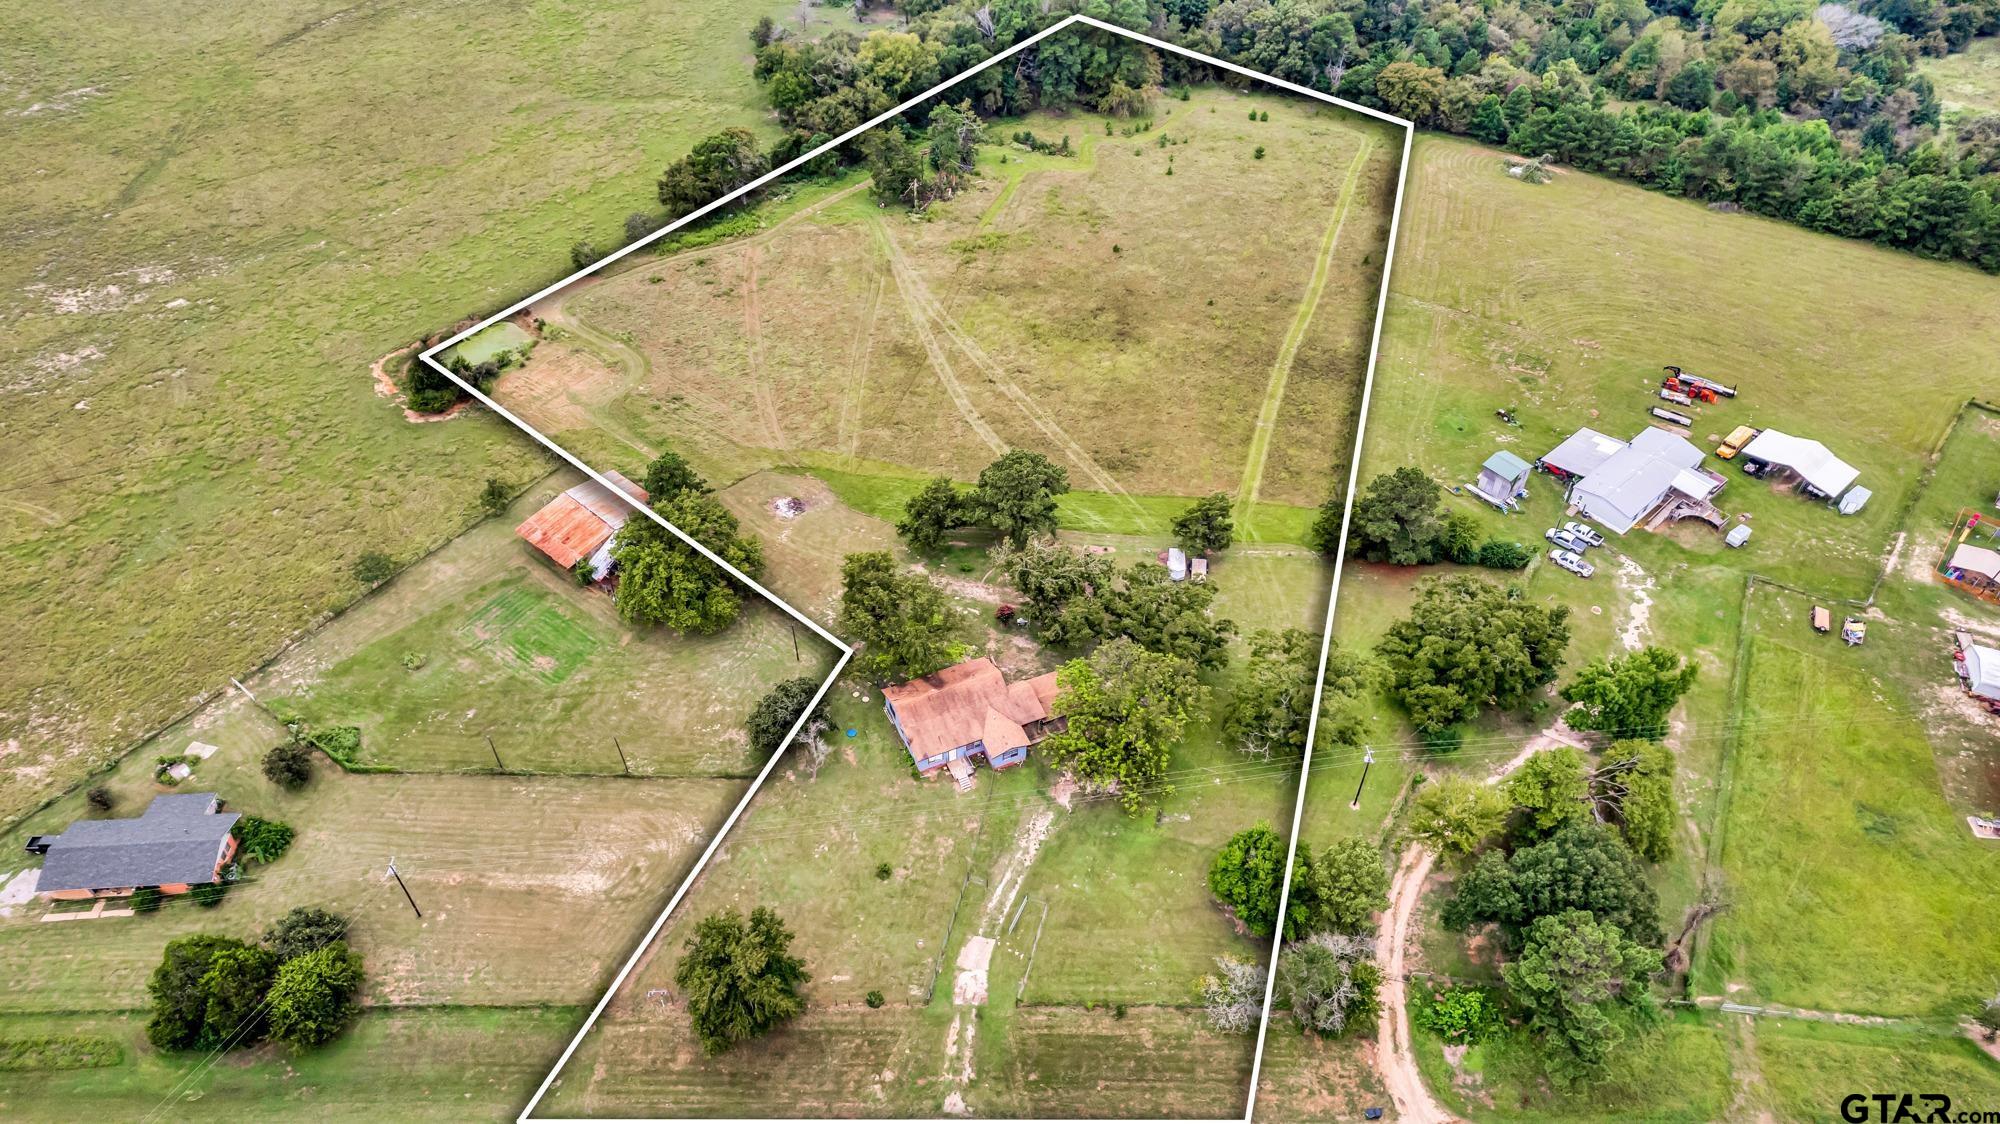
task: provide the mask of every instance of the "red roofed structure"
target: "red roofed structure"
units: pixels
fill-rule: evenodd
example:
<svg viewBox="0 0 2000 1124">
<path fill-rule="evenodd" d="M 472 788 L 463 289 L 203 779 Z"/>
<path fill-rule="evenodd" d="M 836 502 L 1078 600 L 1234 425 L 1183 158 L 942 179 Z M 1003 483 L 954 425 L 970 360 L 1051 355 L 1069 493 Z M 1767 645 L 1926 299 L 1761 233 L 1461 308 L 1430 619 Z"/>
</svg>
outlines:
<svg viewBox="0 0 2000 1124">
<path fill-rule="evenodd" d="M 517 534 L 565 570 L 573 570 L 581 560 L 591 559 L 593 580 L 604 577 L 611 570 L 610 549 L 616 534 L 633 511 L 632 506 L 593 479 L 565 491 L 517 527 Z M 615 471 L 603 474 L 615 485 L 641 504 L 649 499 L 647 492 Z"/>
<path fill-rule="evenodd" d="M 1028 747 L 1065 727 L 1065 721 L 1050 712 L 1057 688 L 1055 672 L 1010 684 L 992 660 L 982 657 L 948 667 L 937 673 L 884 689 L 885 709 L 919 770 L 926 775 L 947 767 L 965 788 L 969 785 L 971 758 L 983 756 L 991 768 L 1002 769 L 1025 761 Z"/>
</svg>

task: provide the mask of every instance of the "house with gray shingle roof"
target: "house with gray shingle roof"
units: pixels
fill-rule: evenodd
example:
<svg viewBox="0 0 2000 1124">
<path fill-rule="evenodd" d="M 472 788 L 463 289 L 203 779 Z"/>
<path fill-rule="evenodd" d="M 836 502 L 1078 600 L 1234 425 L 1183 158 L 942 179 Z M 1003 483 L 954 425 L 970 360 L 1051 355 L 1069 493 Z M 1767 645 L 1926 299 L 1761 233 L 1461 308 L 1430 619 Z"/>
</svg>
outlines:
<svg viewBox="0 0 2000 1124">
<path fill-rule="evenodd" d="M 234 856 L 237 844 L 231 832 L 240 814 L 221 812 L 221 800 L 214 792 L 160 795 L 136 818 L 74 821 L 62 834 L 38 842 L 47 848 L 36 891 L 48 899 L 76 899 L 127 894 L 140 887 L 157 887 L 162 893 L 184 893 L 196 885 L 219 881 L 224 867 Z"/>
</svg>

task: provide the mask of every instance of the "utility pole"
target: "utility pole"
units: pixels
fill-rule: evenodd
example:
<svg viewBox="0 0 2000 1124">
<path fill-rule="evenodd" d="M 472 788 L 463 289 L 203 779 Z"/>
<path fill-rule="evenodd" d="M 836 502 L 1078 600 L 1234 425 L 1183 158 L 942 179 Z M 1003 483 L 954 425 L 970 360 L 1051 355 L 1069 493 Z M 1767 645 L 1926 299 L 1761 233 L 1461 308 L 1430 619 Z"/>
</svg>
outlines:
<svg viewBox="0 0 2000 1124">
<path fill-rule="evenodd" d="M 1370 767 L 1373 761 L 1372 746 L 1364 749 L 1364 768 L 1353 799 L 1350 806 L 1354 811 L 1359 809 L 1363 787 L 1366 781 Z"/>
<path fill-rule="evenodd" d="M 494 758 L 496 763 L 497 770 L 504 773 L 506 771 L 493 740 L 489 734 L 484 735 Z"/>
<path fill-rule="evenodd" d="M 388 865 L 388 872 L 398 883 L 410 904 L 417 918 L 421 919 L 422 915 L 406 885 L 403 881 L 392 857 Z"/>
<path fill-rule="evenodd" d="M 622 747 L 617 737 L 613 736 L 613 741 L 621 760 L 622 771 L 626 775 L 630 775 L 629 762 L 623 752 Z"/>
</svg>

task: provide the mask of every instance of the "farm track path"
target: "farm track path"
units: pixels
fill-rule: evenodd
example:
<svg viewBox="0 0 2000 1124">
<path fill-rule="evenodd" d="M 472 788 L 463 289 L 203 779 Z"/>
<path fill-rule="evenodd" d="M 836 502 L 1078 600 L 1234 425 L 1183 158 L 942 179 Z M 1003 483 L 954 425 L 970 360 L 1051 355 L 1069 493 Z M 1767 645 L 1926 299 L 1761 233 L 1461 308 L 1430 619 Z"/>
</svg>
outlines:
<svg viewBox="0 0 2000 1124">
<path fill-rule="evenodd" d="M 876 324 L 887 280 L 877 274 L 870 289 L 863 316 L 859 319 L 848 367 L 848 376 L 843 385 L 840 412 L 837 421 L 837 446 L 850 461 L 858 456 L 861 411 L 865 394 Z"/>
<path fill-rule="evenodd" d="M 879 218 L 871 218 L 871 226 L 880 247 L 887 258 L 902 301 L 933 369 L 961 417 L 978 437 L 997 455 L 1004 455 L 1009 446 L 988 423 L 973 403 L 913 291 L 916 280 Z"/>
<path fill-rule="evenodd" d="M 1022 415 L 1048 438 L 1103 492 L 1121 497 L 1134 511 L 1143 511 L 1120 482 L 1107 471 L 1028 393 L 954 320 L 926 284 L 884 226 L 878 225 L 912 318 L 929 321 L 920 329 L 928 338 L 934 327 L 985 375 L 988 381 L 1018 408 Z"/>
<path fill-rule="evenodd" d="M 1326 286 L 1342 229 L 1351 211 L 1361 173 L 1374 149 L 1373 137 L 1364 137 L 1357 153 L 1346 172 L 1334 210 L 1322 239 L 1312 274 L 1275 359 L 1252 436 L 1238 493 L 1235 517 L 1239 525 L 1247 519 L 1258 498 L 1268 456 L 1274 438 L 1289 375 Z"/>
<path fill-rule="evenodd" d="M 1413 919 L 1417 916 L 1424 887 L 1434 865 L 1434 855 L 1420 844 L 1412 844 L 1402 853 L 1389 891 L 1390 904 L 1384 912 L 1388 942 L 1383 957 L 1382 1002 L 1378 1018 L 1377 1065 L 1400 1120 L 1415 1124 L 1445 1124 L 1459 1119 L 1439 1105 L 1426 1086 L 1414 1055 L 1407 1001 L 1408 955 Z M 1574 744 L 1559 724 L 1544 731 L 1485 779 L 1488 785 L 1497 784 L 1525 763 L 1534 753 L 1557 744 Z"/>
<path fill-rule="evenodd" d="M 608 364 L 624 371 L 626 390 L 644 384 L 653 367 L 641 351 L 580 319 L 568 307 L 570 300 L 594 285 L 605 283 L 644 264 L 657 267 L 695 256 L 737 249 L 749 254 L 789 226 L 867 189 L 872 182 L 865 179 L 791 213 L 754 235 L 713 246 L 695 247 L 655 258 L 628 257 L 602 274 L 584 278 L 542 299 L 525 310 L 530 316 L 569 330 Z M 600 410 L 586 407 L 595 423 L 649 457 L 656 452 L 651 445 L 617 424 Z M 681 385 L 675 391 L 719 419 L 730 416 L 726 404 Z M 761 364 L 761 331 L 752 329 L 756 314 L 746 307 L 745 322 L 754 346 L 753 371 Z M 769 404 L 767 388 L 759 393 L 760 417 L 775 435 L 782 432 L 762 409 Z M 746 292 L 746 305 L 755 305 L 754 264 Z"/>
</svg>

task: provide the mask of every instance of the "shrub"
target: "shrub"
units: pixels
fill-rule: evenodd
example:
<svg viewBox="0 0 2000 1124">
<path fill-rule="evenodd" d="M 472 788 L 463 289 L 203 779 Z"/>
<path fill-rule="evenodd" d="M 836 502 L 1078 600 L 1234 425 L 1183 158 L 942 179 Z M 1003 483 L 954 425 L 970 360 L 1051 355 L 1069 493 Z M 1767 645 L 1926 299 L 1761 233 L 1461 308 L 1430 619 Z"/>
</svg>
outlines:
<svg viewBox="0 0 2000 1124">
<path fill-rule="evenodd" d="M 643 212 L 633 212 L 627 216 L 624 222 L 624 232 L 628 242 L 637 241 L 643 238 L 651 232 L 655 224 L 654 218 Z"/>
<path fill-rule="evenodd" d="M 337 941 L 287 961 L 278 970 L 268 992 L 270 1036 L 295 1047 L 310 1047 L 329 1041 L 342 1030 L 357 1008 L 355 997 L 362 982 L 363 962 L 343 941 Z"/>
<path fill-rule="evenodd" d="M 190 897 L 203 908 L 214 908 L 220 905 L 227 892 L 228 886 L 226 882 L 218 881 L 194 886 L 190 892 Z"/>
<path fill-rule="evenodd" d="M 745 724 L 751 749 L 760 756 L 768 756 L 776 752 L 818 692 L 819 681 L 809 677 L 797 677 L 778 684 L 757 703 Z M 829 723 L 826 702 L 823 696 L 799 731 L 801 743 L 811 742 Z"/>
<path fill-rule="evenodd" d="M 1513 571 L 1523 570 L 1534 556 L 1525 546 L 1517 542 L 1494 539 L 1486 542 L 1480 547 L 1475 560 L 1477 565 L 1488 568 Z"/>
<path fill-rule="evenodd" d="M 503 513 L 510 503 L 511 497 L 505 485 L 497 479 L 488 477 L 479 497 L 480 508 L 489 516 Z"/>
<path fill-rule="evenodd" d="M 865 997 L 865 1002 L 867 1006 L 873 1009 L 879 1009 L 885 1004 L 885 998 L 882 992 L 878 990 L 870 990 Z"/>
<path fill-rule="evenodd" d="M 395 571 L 395 564 L 389 556 L 381 552 L 370 550 L 362 553 L 355 561 L 352 571 L 355 580 L 371 585 L 377 584 L 392 576 Z"/>
<path fill-rule="evenodd" d="M 1412 990 L 1412 1020 L 1419 1028 L 1430 1032 L 1449 1044 L 1470 1045 L 1485 1041 L 1495 1036 L 1502 1028 L 1500 1001 L 1487 989 L 1467 986 L 1454 986 L 1435 993 L 1423 986 Z"/>
<path fill-rule="evenodd" d="M 266 930 L 262 938 L 264 944 L 282 959 L 288 960 L 311 953 L 344 939 L 348 928 L 347 919 L 324 909 L 313 907 L 295 907 Z"/>
<path fill-rule="evenodd" d="M 1117 1003 L 1113 1009 L 1113 1017 L 1117 1020 L 1123 1020 L 1127 1014 L 1127 1006 L 1123 1003 Z"/>
<path fill-rule="evenodd" d="M 304 739 L 336 761 L 345 765 L 357 765 L 362 743 L 362 731 L 356 726 L 331 726 L 311 730 L 303 735 Z"/>
<path fill-rule="evenodd" d="M 278 959 L 267 951 L 232 938 L 197 933 L 169 942 L 147 985 L 153 1008 L 146 1030 L 149 1041 L 159 1050 L 223 1048 L 254 1043 L 262 1031 L 261 1004 Z"/>
<path fill-rule="evenodd" d="M 585 268 L 598 259 L 600 255 L 593 243 L 588 240 L 579 240 L 573 244 L 570 250 L 570 258 L 573 268 L 580 270 Z"/>
<path fill-rule="evenodd" d="M 247 860 L 262 863 L 274 862 L 288 849 L 295 835 L 294 830 L 287 824 L 244 814 L 231 831 L 238 839 L 240 853 Z"/>
<path fill-rule="evenodd" d="M 94 786 L 88 790 L 86 797 L 86 804 L 93 810 L 99 812 L 109 812 L 114 806 L 115 801 L 112 792 L 104 786 Z"/>
<path fill-rule="evenodd" d="M 1264 146 L 1260 145 L 1254 149 L 1253 158 L 1257 160 L 1262 160 L 1265 156 L 1266 151 Z"/>
<path fill-rule="evenodd" d="M 294 790 L 304 787 L 312 779 L 312 761 L 310 748 L 300 741 L 294 740 L 274 746 L 266 752 L 262 764 L 263 773 L 268 780 L 282 788 Z"/>
<path fill-rule="evenodd" d="M 135 890 L 129 900 L 129 907 L 136 913 L 141 914 L 154 912 L 160 908 L 163 896 L 160 890 L 154 887 L 142 887 Z"/>
<path fill-rule="evenodd" d="M 890 863 L 885 861 L 878 864 L 875 871 L 875 876 L 878 880 L 887 881 L 892 877 L 893 869 Z"/>
</svg>

